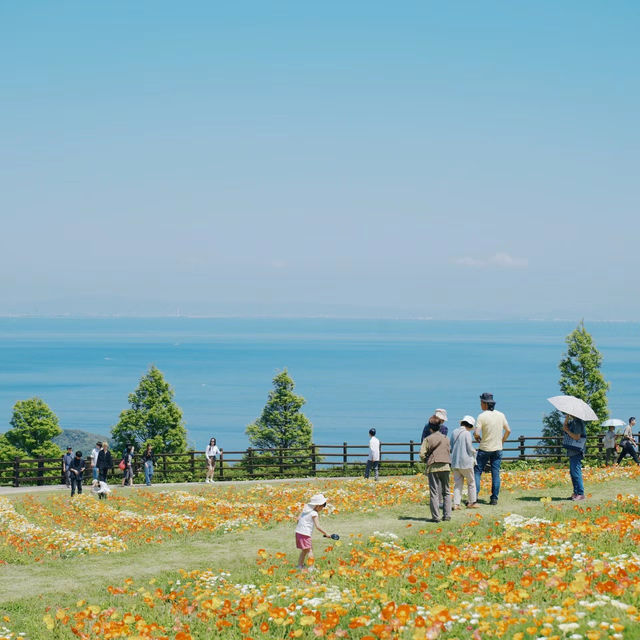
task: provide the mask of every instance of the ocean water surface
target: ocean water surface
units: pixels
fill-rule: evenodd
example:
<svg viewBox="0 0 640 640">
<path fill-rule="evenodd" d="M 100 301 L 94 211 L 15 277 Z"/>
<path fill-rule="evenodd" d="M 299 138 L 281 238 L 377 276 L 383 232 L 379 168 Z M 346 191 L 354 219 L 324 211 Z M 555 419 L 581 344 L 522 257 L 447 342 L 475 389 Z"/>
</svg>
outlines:
<svg viewBox="0 0 640 640">
<path fill-rule="evenodd" d="M 398 442 L 419 438 L 424 422 L 437 406 L 448 409 L 451 427 L 465 414 L 478 414 L 480 392 L 493 392 L 499 409 L 506 413 L 514 435 L 538 436 L 543 415 L 551 409 L 545 398 L 558 394 L 558 362 L 565 348 L 564 338 L 577 324 L 565 322 L 450 322 L 387 320 L 287 319 L 205 319 L 180 317 L 156 319 L 90 319 L 0 318 L 0 432 L 8 428 L 14 402 L 37 395 L 43 398 L 60 417 L 61 426 L 106 434 L 127 406 L 127 398 L 152 363 L 164 373 L 184 414 L 190 443 L 201 451 L 211 435 L 228 451 L 247 448 L 245 426 L 258 416 L 267 399 L 274 374 L 286 367 L 296 382 L 296 391 L 307 399 L 304 411 L 314 424 L 314 441 L 320 444 L 366 443 L 368 429 L 375 425 L 381 440 Z M 640 412 L 637 394 L 640 367 L 640 325 L 635 323 L 586 323 L 604 357 L 603 373 L 611 383 L 609 400 L 612 417 L 625 419 Z"/>
</svg>

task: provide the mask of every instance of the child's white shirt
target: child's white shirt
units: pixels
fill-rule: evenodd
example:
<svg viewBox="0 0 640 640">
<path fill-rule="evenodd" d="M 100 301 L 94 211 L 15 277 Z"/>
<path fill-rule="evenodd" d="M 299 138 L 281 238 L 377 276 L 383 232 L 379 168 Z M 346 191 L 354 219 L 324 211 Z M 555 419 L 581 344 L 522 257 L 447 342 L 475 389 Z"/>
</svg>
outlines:
<svg viewBox="0 0 640 640">
<path fill-rule="evenodd" d="M 91 490 L 95 493 L 97 494 L 104 493 L 108 494 L 112 492 L 111 491 L 110 487 L 103 481 L 98 481 L 98 485 L 92 485 Z"/>
<path fill-rule="evenodd" d="M 369 453 L 368 460 L 373 461 L 380 461 L 380 442 L 378 438 L 372 435 L 369 442 Z"/>
<path fill-rule="evenodd" d="M 311 536 L 313 532 L 314 524 L 317 526 L 318 512 L 314 509 L 307 506 L 299 517 L 295 531 L 297 533 L 307 536 Z"/>
</svg>

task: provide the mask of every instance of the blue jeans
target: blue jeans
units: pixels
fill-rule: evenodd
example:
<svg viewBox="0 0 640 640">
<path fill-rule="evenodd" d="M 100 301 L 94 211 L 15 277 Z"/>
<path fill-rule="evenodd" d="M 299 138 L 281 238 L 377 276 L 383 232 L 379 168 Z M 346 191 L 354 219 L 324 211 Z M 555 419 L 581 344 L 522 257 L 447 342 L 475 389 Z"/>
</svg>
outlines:
<svg viewBox="0 0 640 640">
<path fill-rule="evenodd" d="M 92 475 L 94 480 L 98 480 L 99 472 L 98 468 L 94 466 L 92 469 Z"/>
<path fill-rule="evenodd" d="M 570 474 L 574 491 L 574 495 L 584 495 L 584 490 L 582 474 L 582 454 L 569 456 Z"/>
<path fill-rule="evenodd" d="M 489 452 L 478 449 L 477 454 L 476 464 L 474 468 L 475 476 L 476 490 L 478 497 L 480 493 L 481 476 L 488 461 L 490 464 L 492 481 L 491 494 L 491 499 L 498 499 L 500 488 L 500 472 L 502 456 L 503 452 L 500 450 Z"/>
<path fill-rule="evenodd" d="M 145 481 L 146 485 L 151 485 L 151 479 L 153 475 L 154 471 L 153 466 L 153 462 L 149 460 L 144 463 L 144 467 Z"/>
<path fill-rule="evenodd" d="M 375 461 L 367 460 L 365 472 L 364 476 L 367 480 L 369 478 L 371 469 L 375 470 L 374 471 L 375 477 L 376 482 L 378 480 L 379 472 L 379 461 Z"/>
</svg>

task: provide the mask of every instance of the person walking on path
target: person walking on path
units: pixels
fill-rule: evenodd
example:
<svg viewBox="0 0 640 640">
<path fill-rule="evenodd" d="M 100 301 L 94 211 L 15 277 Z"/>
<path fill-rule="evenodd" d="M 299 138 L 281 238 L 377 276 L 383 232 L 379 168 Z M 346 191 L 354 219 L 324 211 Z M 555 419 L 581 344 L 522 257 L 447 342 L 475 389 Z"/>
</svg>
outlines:
<svg viewBox="0 0 640 640">
<path fill-rule="evenodd" d="M 471 433 L 475 425 L 475 419 L 467 414 L 461 421 L 460 426 L 453 432 L 451 440 L 452 444 L 451 463 L 454 479 L 453 510 L 460 509 L 464 482 L 466 481 L 468 496 L 467 508 L 477 508 L 476 499 L 476 491 L 474 471 L 476 452 L 473 447 Z"/>
<path fill-rule="evenodd" d="M 68 446 L 65 453 L 62 458 L 63 471 L 66 485 L 68 489 L 71 485 L 70 465 L 73 459 L 72 448 L 71 446 Z"/>
<path fill-rule="evenodd" d="M 70 464 L 71 497 L 75 494 L 76 488 L 78 494 L 82 494 L 82 490 L 83 474 L 85 470 L 85 462 L 83 456 L 82 451 L 76 451 L 75 455 Z"/>
<path fill-rule="evenodd" d="M 95 446 L 91 453 L 92 476 L 94 480 L 97 480 L 99 471 L 97 465 L 97 459 L 100 451 L 102 447 L 102 442 L 98 441 Z"/>
<path fill-rule="evenodd" d="M 219 457 L 222 451 L 217 446 L 215 438 L 211 438 L 209 444 L 206 448 L 205 453 L 207 464 L 207 469 L 205 481 L 207 483 L 213 483 L 217 457 Z"/>
<path fill-rule="evenodd" d="M 440 424 L 432 423 L 430 427 L 431 433 L 422 441 L 420 452 L 420 459 L 426 462 L 426 472 L 428 476 L 430 499 L 430 508 L 433 522 L 440 522 L 440 505 L 443 504 L 443 520 L 451 520 L 451 496 L 449 482 L 450 478 L 451 460 L 449 439 L 440 432 Z"/>
<path fill-rule="evenodd" d="M 325 537 L 329 535 L 319 526 L 319 512 L 326 506 L 327 500 L 323 494 L 315 494 L 304 508 L 298 519 L 295 531 L 296 542 L 296 546 L 300 551 L 297 568 L 301 571 L 305 569 L 305 561 L 308 555 L 311 563 L 313 561 L 312 535 L 314 527 Z"/>
<path fill-rule="evenodd" d="M 124 468 L 122 486 L 133 486 L 133 462 L 134 446 L 131 444 L 127 446 L 127 447 L 123 456 Z"/>
<path fill-rule="evenodd" d="M 427 436 L 431 433 L 430 426 L 435 424 L 439 425 L 439 430 L 443 435 L 447 435 L 447 430 L 445 426 L 443 430 L 443 426 L 448 418 L 446 409 L 438 408 L 430 418 L 425 426 L 424 426 L 421 437 L 421 444 Z"/>
<path fill-rule="evenodd" d="M 364 476 L 366 480 L 369 478 L 371 469 L 373 468 L 374 472 L 375 481 L 378 481 L 379 474 L 380 454 L 380 442 L 376 435 L 376 429 L 372 427 L 369 431 L 370 438 L 369 445 L 369 452 Z"/>
<path fill-rule="evenodd" d="M 616 437 L 615 430 L 614 426 L 609 426 L 608 430 L 605 434 L 603 438 L 603 445 L 605 449 L 605 464 L 608 465 L 612 464 L 614 462 L 616 449 Z"/>
<path fill-rule="evenodd" d="M 633 427 L 636 422 L 635 417 L 630 417 L 628 424 L 625 428 L 622 435 L 620 444 L 621 450 L 616 463 L 618 465 L 627 454 L 633 459 L 636 464 L 640 464 L 640 460 L 638 456 L 638 451 L 633 434 Z"/>
<path fill-rule="evenodd" d="M 154 459 L 152 451 L 152 446 L 149 444 L 147 444 L 146 448 L 142 455 L 142 460 L 144 468 L 145 482 L 147 486 L 151 486 L 151 481 L 154 471 Z"/>
<path fill-rule="evenodd" d="M 568 441 L 562 442 L 566 449 L 569 460 L 570 474 L 573 486 L 573 495 L 568 499 L 576 501 L 581 501 L 585 499 L 582 472 L 582 460 L 584 456 L 586 441 L 586 427 L 584 421 L 566 413 L 563 427 L 563 431 Z"/>
<path fill-rule="evenodd" d="M 102 448 L 98 456 L 97 461 L 97 465 L 99 472 L 99 480 L 106 483 L 108 471 L 113 467 L 113 462 L 112 455 L 108 448 L 108 444 L 106 441 L 102 443 Z"/>
<path fill-rule="evenodd" d="M 505 416 L 502 412 L 495 410 L 495 401 L 492 394 L 485 392 L 480 397 L 482 412 L 476 420 L 475 435 L 476 441 L 480 443 L 476 458 L 475 471 L 476 495 L 479 496 L 481 483 L 481 476 L 487 463 L 490 464 L 492 483 L 490 501 L 490 505 L 497 505 L 500 488 L 500 472 L 503 449 L 503 444 L 508 438 L 511 432 Z"/>
</svg>

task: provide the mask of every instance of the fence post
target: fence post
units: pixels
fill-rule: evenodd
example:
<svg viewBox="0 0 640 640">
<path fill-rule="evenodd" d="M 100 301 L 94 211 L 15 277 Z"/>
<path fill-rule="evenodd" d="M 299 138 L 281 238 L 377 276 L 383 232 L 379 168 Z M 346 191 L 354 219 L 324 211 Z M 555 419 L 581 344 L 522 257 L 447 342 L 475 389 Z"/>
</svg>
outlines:
<svg viewBox="0 0 640 640">
<path fill-rule="evenodd" d="M 343 442 L 343 472 L 346 473 L 347 471 L 348 451 L 347 446 L 347 442 Z"/>
<path fill-rule="evenodd" d="M 278 448 L 278 456 L 279 472 L 281 476 L 284 475 L 283 458 L 283 452 L 282 448 Z"/>
<path fill-rule="evenodd" d="M 41 455 L 38 459 L 37 483 L 38 486 L 42 486 L 44 483 L 43 477 L 44 475 L 44 459 Z"/>
<path fill-rule="evenodd" d="M 316 476 L 317 475 L 316 462 L 316 445 L 312 443 L 311 448 L 311 456 L 312 472 L 312 476 Z"/>
<path fill-rule="evenodd" d="M 17 455 L 14 459 L 14 469 L 13 486 L 15 487 L 19 487 L 19 471 L 20 459 Z"/>
<path fill-rule="evenodd" d="M 195 451 L 191 449 L 190 454 L 190 468 L 192 479 L 193 482 L 195 478 Z"/>
<path fill-rule="evenodd" d="M 167 476 L 167 454 L 163 452 L 162 456 L 163 466 L 163 473 L 164 479 L 166 482 Z"/>
<path fill-rule="evenodd" d="M 414 460 L 415 460 L 414 447 L 415 444 L 413 440 L 409 440 L 410 460 L 410 464 L 412 471 L 413 471 L 415 467 Z"/>
<path fill-rule="evenodd" d="M 525 437 L 521 435 L 518 439 L 519 441 L 519 457 L 521 460 L 525 460 Z"/>
<path fill-rule="evenodd" d="M 253 477 L 254 473 L 253 460 L 253 450 L 250 446 L 247 450 L 247 463 L 248 471 L 250 476 Z"/>
</svg>

